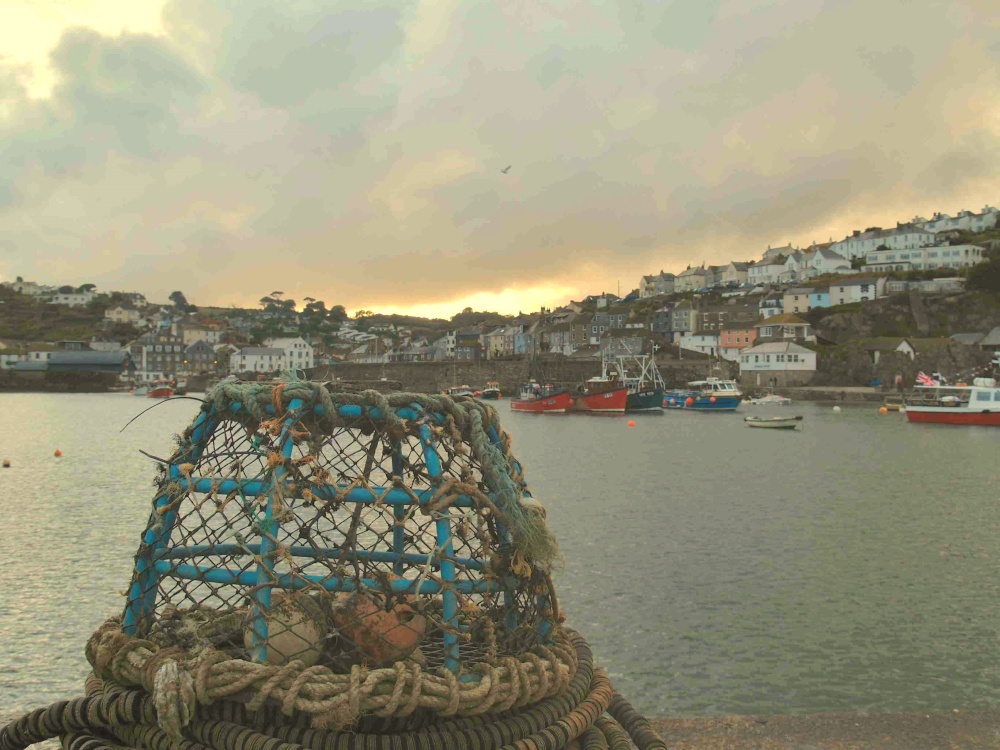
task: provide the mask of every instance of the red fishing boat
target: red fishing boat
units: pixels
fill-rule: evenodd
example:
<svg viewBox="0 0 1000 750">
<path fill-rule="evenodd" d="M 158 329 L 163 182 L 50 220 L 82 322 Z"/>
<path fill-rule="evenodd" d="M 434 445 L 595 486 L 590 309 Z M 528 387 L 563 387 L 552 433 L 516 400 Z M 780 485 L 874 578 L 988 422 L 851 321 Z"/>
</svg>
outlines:
<svg viewBox="0 0 1000 750">
<path fill-rule="evenodd" d="M 170 382 L 165 380 L 159 380 L 151 383 L 146 395 L 151 398 L 167 398 L 174 395 L 174 389 Z"/>
<path fill-rule="evenodd" d="M 573 406 L 574 400 L 569 391 L 562 389 L 557 389 L 551 384 L 541 386 L 533 380 L 522 386 L 517 398 L 511 398 L 511 411 L 521 411 L 533 413 L 564 413 Z"/>
<path fill-rule="evenodd" d="M 578 411 L 600 413 L 623 413 L 626 409 L 628 399 L 629 389 L 619 381 L 611 381 L 603 377 L 595 377 L 580 386 L 579 392 L 575 394 L 572 409 Z"/>
<path fill-rule="evenodd" d="M 973 386 L 955 386 L 933 385 L 917 386 L 912 394 L 906 401 L 905 412 L 910 422 L 958 425 L 1000 426 L 1000 389 L 993 378 L 975 378 Z"/>
</svg>

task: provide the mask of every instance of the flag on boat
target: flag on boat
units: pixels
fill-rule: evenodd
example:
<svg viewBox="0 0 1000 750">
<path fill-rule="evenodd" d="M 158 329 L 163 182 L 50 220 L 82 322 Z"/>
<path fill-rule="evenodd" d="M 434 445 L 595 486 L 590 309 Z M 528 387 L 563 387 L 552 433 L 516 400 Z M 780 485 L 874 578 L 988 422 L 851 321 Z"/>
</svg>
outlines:
<svg viewBox="0 0 1000 750">
<path fill-rule="evenodd" d="M 920 371 L 917 375 L 916 379 L 918 384 L 924 386 L 938 386 L 939 382 L 933 378 Z"/>
</svg>

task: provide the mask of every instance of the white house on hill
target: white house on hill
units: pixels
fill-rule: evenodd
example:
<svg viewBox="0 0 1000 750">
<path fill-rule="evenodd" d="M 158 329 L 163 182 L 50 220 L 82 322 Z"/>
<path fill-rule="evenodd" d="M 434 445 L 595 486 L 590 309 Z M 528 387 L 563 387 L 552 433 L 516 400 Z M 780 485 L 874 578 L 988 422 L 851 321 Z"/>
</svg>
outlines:
<svg viewBox="0 0 1000 750">
<path fill-rule="evenodd" d="M 971 267 L 985 260 L 984 249 L 974 245 L 937 245 L 905 250 L 878 250 L 867 254 L 865 271 L 920 270 L 940 268 L 956 268 Z"/>
<path fill-rule="evenodd" d="M 288 369 L 284 350 L 273 347 L 247 347 L 231 355 L 230 362 L 230 372 L 235 373 L 249 372 L 254 373 L 272 373 Z"/>
<path fill-rule="evenodd" d="M 740 355 L 740 379 L 745 384 L 766 387 L 790 386 L 807 384 L 816 372 L 816 352 L 791 342 L 768 342 L 746 349 Z"/>
<path fill-rule="evenodd" d="M 946 214 L 936 213 L 930 221 L 917 216 L 912 223 L 917 224 L 927 231 L 935 233 L 946 231 L 963 230 L 973 232 L 981 232 L 996 227 L 1000 221 L 1000 212 L 997 208 L 986 205 L 980 213 L 972 213 L 968 211 L 961 211 L 953 217 Z"/>
<path fill-rule="evenodd" d="M 290 369 L 306 369 L 314 366 L 314 348 L 299 336 L 292 338 L 279 338 L 269 339 L 264 343 L 269 347 L 282 350 L 285 354 L 286 366 Z"/>
<path fill-rule="evenodd" d="M 886 278 L 879 278 L 847 279 L 831 284 L 829 290 L 830 306 L 834 306 L 872 300 L 885 296 L 885 286 Z"/>
</svg>

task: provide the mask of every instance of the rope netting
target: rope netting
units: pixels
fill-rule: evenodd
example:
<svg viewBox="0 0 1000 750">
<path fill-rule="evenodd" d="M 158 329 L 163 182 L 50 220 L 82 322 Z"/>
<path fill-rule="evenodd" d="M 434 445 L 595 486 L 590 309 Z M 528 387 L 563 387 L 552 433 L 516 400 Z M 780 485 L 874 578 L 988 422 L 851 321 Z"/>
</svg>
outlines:
<svg viewBox="0 0 1000 750">
<path fill-rule="evenodd" d="M 170 458 L 161 463 L 150 521 L 143 533 L 124 612 L 98 629 L 86 646 L 93 671 L 86 697 L 31 713 L 0 732 L 0 750 L 12 750 L 57 735 L 66 747 L 95 750 L 99 747 L 272 747 L 435 747 L 426 736 L 466 738 L 445 743 L 455 747 L 563 747 L 579 738 L 589 747 L 628 747 L 628 735 L 645 747 L 660 742 L 593 666 L 584 640 L 562 626 L 550 573 L 558 553 L 541 505 L 532 498 L 494 409 L 474 399 L 407 393 L 337 393 L 329 384 L 294 380 L 276 383 L 225 382 L 212 391 Z M 629 731 L 600 716 L 610 709 Z"/>
</svg>

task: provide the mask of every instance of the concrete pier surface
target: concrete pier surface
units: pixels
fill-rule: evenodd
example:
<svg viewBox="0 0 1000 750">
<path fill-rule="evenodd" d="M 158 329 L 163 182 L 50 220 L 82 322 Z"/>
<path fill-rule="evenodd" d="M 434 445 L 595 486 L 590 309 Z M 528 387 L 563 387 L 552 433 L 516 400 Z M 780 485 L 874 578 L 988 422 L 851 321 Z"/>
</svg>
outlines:
<svg viewBox="0 0 1000 750">
<path fill-rule="evenodd" d="M 674 719 L 651 719 L 651 723 L 672 750 L 980 750 L 984 748 L 1000 748 L 1000 708 L 981 711 L 952 711 L 946 712 L 813 714 L 789 716 L 739 716 Z M 59 742 L 52 740 L 34 746 L 38 750 L 59 750 Z M 0 728 L 15 718 L 0 705 Z"/>
<path fill-rule="evenodd" d="M 650 721 L 672 750 L 959 750 L 1000 747 L 1000 708 L 979 711 L 963 711 L 904 713 L 850 713 L 783 716 L 738 716 L 680 719 L 656 719 Z"/>
</svg>

